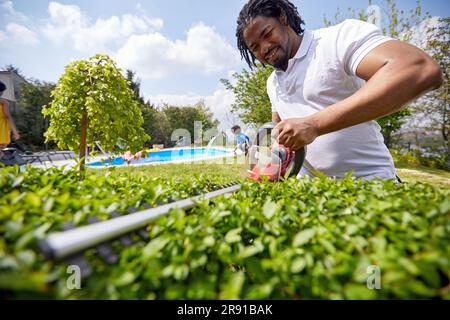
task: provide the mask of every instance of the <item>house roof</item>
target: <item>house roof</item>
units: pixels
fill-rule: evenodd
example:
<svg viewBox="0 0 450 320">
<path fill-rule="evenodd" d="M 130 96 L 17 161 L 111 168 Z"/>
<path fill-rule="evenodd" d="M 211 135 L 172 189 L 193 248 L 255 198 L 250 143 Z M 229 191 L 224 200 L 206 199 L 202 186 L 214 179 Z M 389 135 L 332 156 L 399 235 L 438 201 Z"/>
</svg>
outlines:
<svg viewBox="0 0 450 320">
<path fill-rule="evenodd" d="M 26 79 L 16 72 L 11 70 L 12 71 L 4 70 L 0 70 L 0 74 L 12 74 L 16 76 L 23 81 L 23 82 L 28 83 L 28 81 Z"/>
</svg>

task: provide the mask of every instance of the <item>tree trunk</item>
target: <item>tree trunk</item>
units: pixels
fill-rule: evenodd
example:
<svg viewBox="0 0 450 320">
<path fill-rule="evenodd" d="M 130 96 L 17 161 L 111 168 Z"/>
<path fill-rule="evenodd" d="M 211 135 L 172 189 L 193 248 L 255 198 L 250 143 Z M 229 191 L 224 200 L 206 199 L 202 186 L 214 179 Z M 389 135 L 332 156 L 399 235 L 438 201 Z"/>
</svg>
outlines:
<svg viewBox="0 0 450 320">
<path fill-rule="evenodd" d="M 82 115 L 81 124 L 81 131 L 80 144 L 79 157 L 81 161 L 80 166 L 80 171 L 82 179 L 84 177 L 85 165 L 86 148 L 87 140 L 87 130 L 88 124 L 87 111 L 85 110 Z"/>
</svg>

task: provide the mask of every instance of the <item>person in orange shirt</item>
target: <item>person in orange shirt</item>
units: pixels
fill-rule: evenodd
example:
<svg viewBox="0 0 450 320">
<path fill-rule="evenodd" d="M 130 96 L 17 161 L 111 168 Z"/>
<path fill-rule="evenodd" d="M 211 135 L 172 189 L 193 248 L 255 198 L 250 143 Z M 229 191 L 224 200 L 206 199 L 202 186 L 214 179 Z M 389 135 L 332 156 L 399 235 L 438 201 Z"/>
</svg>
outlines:
<svg viewBox="0 0 450 320">
<path fill-rule="evenodd" d="M 6 85 L 0 81 L 0 156 L 4 155 L 3 154 L 2 150 L 8 146 L 11 141 L 11 137 L 10 132 L 12 131 L 13 140 L 19 140 L 20 136 L 16 128 L 15 124 L 11 115 L 9 111 L 9 105 L 7 100 L 1 98 L 1 97 L 6 89 Z"/>
</svg>

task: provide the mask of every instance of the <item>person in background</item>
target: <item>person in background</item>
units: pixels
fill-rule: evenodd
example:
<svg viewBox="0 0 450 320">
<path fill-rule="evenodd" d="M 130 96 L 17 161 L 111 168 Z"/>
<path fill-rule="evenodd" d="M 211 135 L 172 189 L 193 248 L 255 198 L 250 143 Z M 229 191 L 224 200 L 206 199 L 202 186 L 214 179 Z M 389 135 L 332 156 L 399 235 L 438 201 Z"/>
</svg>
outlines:
<svg viewBox="0 0 450 320">
<path fill-rule="evenodd" d="M 250 147 L 251 147 L 252 143 L 249 137 L 245 134 L 241 132 L 241 127 L 238 125 L 236 125 L 231 128 L 231 130 L 235 137 L 236 142 L 236 146 L 234 150 L 235 154 L 238 147 L 246 156 Z"/>
<path fill-rule="evenodd" d="M 20 135 L 16 128 L 15 124 L 11 115 L 9 111 L 9 105 L 6 99 L 1 98 L 6 89 L 6 85 L 0 81 L 0 158 L 3 154 L 2 150 L 10 144 L 11 140 L 11 133 L 12 131 L 12 136 L 15 141 L 20 139 Z"/>
</svg>

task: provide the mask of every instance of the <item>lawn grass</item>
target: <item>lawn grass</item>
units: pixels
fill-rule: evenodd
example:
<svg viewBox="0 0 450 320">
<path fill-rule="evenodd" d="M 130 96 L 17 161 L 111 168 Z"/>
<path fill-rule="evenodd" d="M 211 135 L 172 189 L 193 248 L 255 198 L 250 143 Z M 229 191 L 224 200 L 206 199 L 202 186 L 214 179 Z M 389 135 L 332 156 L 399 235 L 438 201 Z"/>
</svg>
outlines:
<svg viewBox="0 0 450 320">
<path fill-rule="evenodd" d="M 206 176 L 211 179 L 214 179 L 225 183 L 244 180 L 245 178 L 246 171 L 248 167 L 242 158 L 222 158 L 224 159 L 219 159 L 200 161 L 195 161 L 187 163 L 178 163 L 155 165 L 131 166 L 117 167 L 113 169 L 116 174 L 123 175 L 143 174 L 164 179 L 194 180 L 201 176 Z M 104 175 L 105 171 L 109 171 L 112 169 L 88 169 L 98 175 Z"/>
<path fill-rule="evenodd" d="M 125 175 L 144 174 L 165 179 L 171 179 L 194 180 L 203 175 L 211 179 L 215 179 L 224 183 L 244 180 L 248 167 L 243 157 L 237 158 L 217 159 L 184 163 L 155 165 L 119 167 L 112 169 L 116 174 Z M 448 171 L 430 168 L 418 165 L 413 165 L 402 162 L 396 162 L 396 166 L 399 177 L 406 183 L 422 182 L 441 187 L 450 187 L 450 172 Z M 110 171 L 111 169 L 88 169 L 98 175 L 104 175 L 106 171 Z"/>
<path fill-rule="evenodd" d="M 397 166 L 397 171 L 399 176 L 403 182 L 423 182 L 428 183 L 432 185 L 444 187 L 450 187 L 450 172 L 442 170 L 429 168 L 421 166 L 409 166 L 405 165 L 403 166 Z"/>
<path fill-rule="evenodd" d="M 423 182 L 442 187 L 450 187 L 450 171 L 433 168 L 425 166 L 420 164 L 418 159 L 417 159 L 412 156 L 410 160 L 415 160 L 413 161 L 404 160 L 404 156 L 399 155 L 397 151 L 392 153 L 395 165 L 397 169 L 397 172 L 401 179 L 406 182 Z"/>
</svg>

